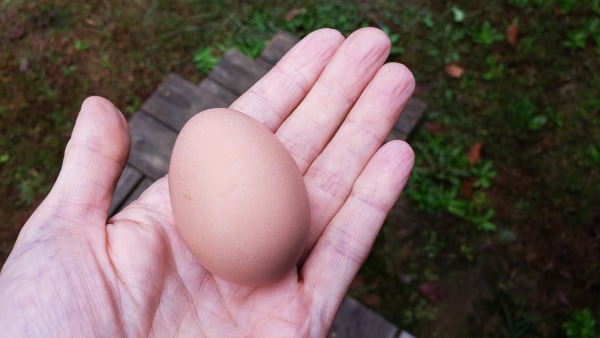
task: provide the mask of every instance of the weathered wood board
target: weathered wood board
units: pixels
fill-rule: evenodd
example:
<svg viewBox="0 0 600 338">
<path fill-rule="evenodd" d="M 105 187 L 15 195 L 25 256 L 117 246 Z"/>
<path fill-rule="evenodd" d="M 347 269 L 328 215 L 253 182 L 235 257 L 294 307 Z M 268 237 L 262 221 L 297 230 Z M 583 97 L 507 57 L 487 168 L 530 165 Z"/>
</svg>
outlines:
<svg viewBox="0 0 600 338">
<path fill-rule="evenodd" d="M 215 83 L 210 79 L 204 80 L 201 86 L 196 86 L 180 77 L 174 74 L 169 74 L 167 79 L 151 96 L 148 100 L 143 103 L 141 109 L 158 120 L 164 123 L 176 131 L 179 131 L 188 120 L 198 112 L 211 108 L 226 107 L 234 101 L 236 95 L 226 90 L 221 86 Z"/>
<path fill-rule="evenodd" d="M 382 317 L 361 304 L 357 301 L 350 297 L 346 297 L 343 302 L 335 318 L 328 337 L 331 338 L 356 338 L 367 337 L 396 338 L 398 335 L 398 328 Z"/>
<path fill-rule="evenodd" d="M 425 102 L 419 99 L 411 98 L 407 103 L 405 107 L 386 140 L 387 141 L 394 139 L 406 140 L 411 132 L 416 126 L 422 115 L 425 110 L 426 106 Z"/>
<path fill-rule="evenodd" d="M 154 180 L 151 179 L 147 177 L 146 177 L 140 181 L 131 192 L 127 197 L 128 198 L 124 201 L 124 205 L 127 205 L 136 200 L 148 187 L 154 183 Z"/>
<path fill-rule="evenodd" d="M 209 75 L 208 78 L 224 86 L 238 96 L 245 92 L 249 88 L 268 71 L 268 68 L 259 66 L 254 60 L 235 50 L 230 50 Z"/>
<path fill-rule="evenodd" d="M 141 171 L 146 176 L 155 180 L 163 176 L 167 173 L 172 150 L 177 136 L 176 131 L 167 127 L 158 120 L 143 111 L 135 112 L 133 117 L 129 122 L 131 138 L 131 146 L 129 159 L 128 163 Z"/>
<path fill-rule="evenodd" d="M 113 215 L 118 209 L 122 205 L 123 205 L 128 196 L 135 187 L 142 179 L 143 175 L 142 172 L 137 169 L 130 164 L 127 164 L 125 167 L 117 184 L 117 188 L 114 193 L 111 205 L 109 209 L 109 215 Z"/>
</svg>

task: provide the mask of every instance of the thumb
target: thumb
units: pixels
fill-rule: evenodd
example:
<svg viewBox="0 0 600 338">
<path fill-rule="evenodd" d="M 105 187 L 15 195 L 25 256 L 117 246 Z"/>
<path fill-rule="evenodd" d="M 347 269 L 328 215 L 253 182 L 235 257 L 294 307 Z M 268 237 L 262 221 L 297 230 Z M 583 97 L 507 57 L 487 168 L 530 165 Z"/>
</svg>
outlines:
<svg viewBox="0 0 600 338">
<path fill-rule="evenodd" d="M 127 122 L 121 112 L 109 101 L 100 97 L 89 97 L 83 103 L 72 133 L 71 138 L 66 147 L 63 164 L 57 180 L 44 204 L 49 207 L 55 215 L 61 215 L 64 219 L 77 220 L 87 223 L 95 223 L 93 220 L 105 222 L 116 184 L 128 157 L 130 140 Z"/>
</svg>

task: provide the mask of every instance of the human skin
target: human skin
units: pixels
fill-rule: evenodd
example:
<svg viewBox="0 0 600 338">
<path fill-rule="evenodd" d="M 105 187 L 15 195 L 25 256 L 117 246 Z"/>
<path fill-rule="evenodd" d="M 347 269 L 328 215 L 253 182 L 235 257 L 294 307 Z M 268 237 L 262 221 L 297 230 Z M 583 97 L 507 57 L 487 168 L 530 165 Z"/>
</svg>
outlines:
<svg viewBox="0 0 600 338">
<path fill-rule="evenodd" d="M 414 89 L 414 77 L 404 65 L 385 62 L 390 50 L 390 41 L 384 33 L 374 28 L 363 28 L 345 38 L 335 30 L 325 29 L 314 32 L 301 41 L 264 77 L 230 106 L 257 119 L 275 133 L 291 154 L 303 175 L 310 201 L 311 225 L 309 244 L 300 262 L 281 279 L 269 285 L 254 288 L 232 284 L 213 276 L 195 261 L 176 230 L 169 198 L 167 177 L 160 178 L 136 201 L 108 220 L 107 213 L 117 181 L 126 162 L 130 145 L 127 124 L 122 114 L 106 99 L 95 97 L 85 99 L 65 152 L 64 162 L 57 180 L 49 194 L 24 226 L 0 274 L 0 332 L 7 336 L 238 336 L 278 337 L 325 336 L 350 283 L 367 256 L 382 224 L 405 184 L 414 161 L 412 150 L 405 142 L 397 140 L 382 144 Z"/>
</svg>

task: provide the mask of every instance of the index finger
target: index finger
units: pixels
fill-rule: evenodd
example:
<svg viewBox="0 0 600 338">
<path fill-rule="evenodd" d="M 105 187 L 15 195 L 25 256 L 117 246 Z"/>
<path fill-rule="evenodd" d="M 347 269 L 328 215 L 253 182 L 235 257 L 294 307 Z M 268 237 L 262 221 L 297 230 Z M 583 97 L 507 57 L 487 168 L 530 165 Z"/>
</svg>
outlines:
<svg viewBox="0 0 600 338">
<path fill-rule="evenodd" d="M 229 108 L 242 112 L 256 119 L 274 132 L 302 100 L 313 86 L 345 38 L 338 31 L 331 29 L 322 29 L 309 34 L 297 44 L 264 76 L 255 84 L 231 104 Z"/>
</svg>

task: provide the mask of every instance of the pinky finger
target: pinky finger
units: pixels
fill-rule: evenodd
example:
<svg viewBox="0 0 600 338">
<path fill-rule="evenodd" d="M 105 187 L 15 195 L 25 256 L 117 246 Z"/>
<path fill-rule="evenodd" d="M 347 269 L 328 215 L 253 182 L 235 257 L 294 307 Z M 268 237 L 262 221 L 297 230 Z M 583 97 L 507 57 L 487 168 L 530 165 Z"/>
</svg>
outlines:
<svg viewBox="0 0 600 338">
<path fill-rule="evenodd" d="M 319 313 L 324 314 L 323 318 L 329 326 L 351 281 L 365 260 L 388 213 L 394 204 L 407 181 L 414 162 L 414 154 L 409 145 L 402 141 L 392 141 L 380 148 L 354 183 L 350 196 L 326 228 L 304 265 L 301 272 L 307 294 L 312 295 L 314 308 Z"/>
</svg>

